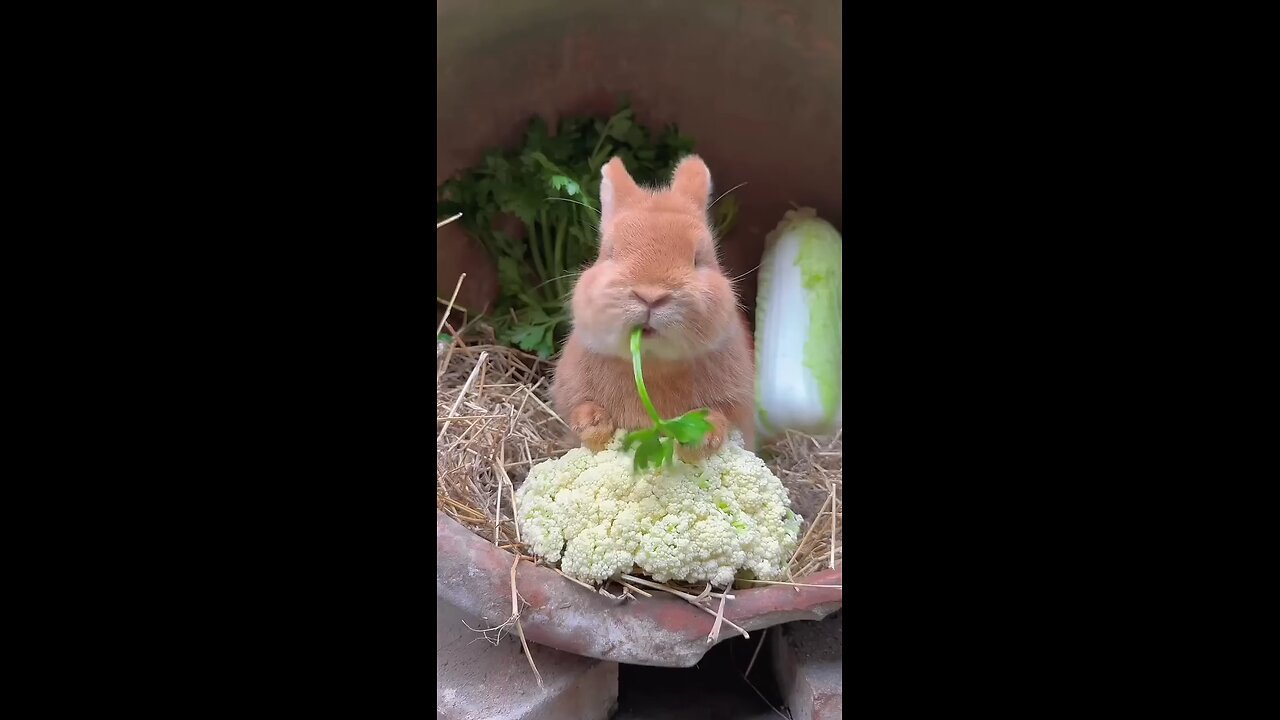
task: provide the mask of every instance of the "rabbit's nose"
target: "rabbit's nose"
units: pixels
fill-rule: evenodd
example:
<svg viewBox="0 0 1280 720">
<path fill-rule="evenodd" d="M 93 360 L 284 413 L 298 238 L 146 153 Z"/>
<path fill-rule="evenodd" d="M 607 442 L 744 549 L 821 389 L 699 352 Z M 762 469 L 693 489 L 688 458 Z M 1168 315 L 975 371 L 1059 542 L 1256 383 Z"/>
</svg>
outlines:
<svg viewBox="0 0 1280 720">
<path fill-rule="evenodd" d="M 658 306 L 670 298 L 671 294 L 668 290 L 661 288 L 649 286 L 639 286 L 634 288 L 632 292 L 637 298 L 649 308 L 653 308 Z"/>
</svg>

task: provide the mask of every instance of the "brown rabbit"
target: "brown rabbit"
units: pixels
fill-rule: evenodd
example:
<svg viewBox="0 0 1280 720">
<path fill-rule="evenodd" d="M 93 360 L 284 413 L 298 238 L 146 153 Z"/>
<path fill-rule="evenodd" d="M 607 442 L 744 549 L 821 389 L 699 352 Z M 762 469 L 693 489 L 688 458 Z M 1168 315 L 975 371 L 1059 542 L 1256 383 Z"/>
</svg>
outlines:
<svg viewBox="0 0 1280 720">
<path fill-rule="evenodd" d="M 618 428 L 633 430 L 653 425 L 636 392 L 628 339 L 633 328 L 644 327 L 644 379 L 653 404 L 664 420 L 704 406 L 714 427 L 702 448 L 681 449 L 682 458 L 694 461 L 718 450 L 732 427 L 742 432 L 748 449 L 754 449 L 754 364 L 750 335 L 731 284 L 721 270 L 707 213 L 711 182 L 708 166 L 696 155 L 681 160 L 668 189 L 652 190 L 639 187 L 616 156 L 602 168 L 600 246 L 597 261 L 582 274 L 574 289 L 572 301 L 573 328 L 558 364 L 551 392 L 556 409 L 588 448 L 602 450 Z"/>
</svg>

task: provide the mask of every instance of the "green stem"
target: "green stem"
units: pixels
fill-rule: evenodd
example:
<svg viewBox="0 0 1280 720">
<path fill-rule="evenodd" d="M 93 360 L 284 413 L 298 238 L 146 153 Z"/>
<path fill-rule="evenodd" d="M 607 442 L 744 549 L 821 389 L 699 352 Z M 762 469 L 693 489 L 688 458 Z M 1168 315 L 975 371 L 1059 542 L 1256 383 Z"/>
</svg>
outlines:
<svg viewBox="0 0 1280 720">
<path fill-rule="evenodd" d="M 643 381 L 641 355 L 641 341 L 643 328 L 638 328 L 633 329 L 630 340 L 630 347 L 632 356 L 634 373 L 636 385 L 643 404 L 656 425 L 660 425 L 662 421 L 651 401 Z"/>
<path fill-rule="evenodd" d="M 594 158 L 600 147 L 604 141 L 608 136 L 608 132 L 617 116 L 616 113 L 614 116 L 610 117 L 602 129 L 601 134 L 589 158 Z"/>
<path fill-rule="evenodd" d="M 565 243 L 568 224 L 567 220 L 559 226 L 556 233 L 553 264 L 555 273 L 555 286 L 559 298 L 564 298 L 566 294 L 566 289 L 564 279 L 565 272 L 564 259 Z"/>
<path fill-rule="evenodd" d="M 557 300 L 555 280 L 559 274 L 555 268 L 553 255 L 554 235 L 547 219 L 547 211 L 541 210 L 538 217 L 542 228 L 541 246 L 545 269 L 543 280 L 549 284 L 544 291 L 550 300 Z"/>
<path fill-rule="evenodd" d="M 597 212 L 593 214 L 583 213 L 580 219 L 583 229 L 583 235 L 586 244 L 584 250 L 588 262 L 595 261 L 598 257 L 602 236 L 599 224 L 600 214 Z"/>
<path fill-rule="evenodd" d="M 540 242 L 537 229 L 538 223 L 533 221 L 529 226 L 529 233 L 528 244 L 535 269 L 541 280 L 546 280 L 547 278 L 545 267 L 539 254 Z"/>
</svg>

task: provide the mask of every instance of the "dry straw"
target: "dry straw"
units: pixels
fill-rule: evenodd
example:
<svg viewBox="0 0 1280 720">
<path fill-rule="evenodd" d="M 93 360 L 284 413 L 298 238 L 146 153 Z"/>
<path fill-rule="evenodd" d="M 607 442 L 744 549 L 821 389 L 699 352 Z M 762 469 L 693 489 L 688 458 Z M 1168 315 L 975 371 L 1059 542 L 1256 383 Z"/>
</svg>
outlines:
<svg viewBox="0 0 1280 720">
<path fill-rule="evenodd" d="M 535 464 L 559 456 L 577 444 L 566 423 L 551 409 L 548 390 L 552 363 L 516 349 L 497 344 L 490 329 L 471 318 L 455 328 L 449 313 L 458 309 L 450 299 L 439 327 L 450 334 L 449 342 L 437 344 L 437 507 L 479 536 L 529 562 L 538 563 L 521 540 L 513 498 L 515 490 Z M 789 564 L 789 584 L 806 587 L 805 577 L 842 563 L 842 435 L 823 439 L 792 432 L 760 451 L 772 470 L 788 488 L 794 509 L 804 517 L 800 542 Z M 601 587 L 597 591 L 621 602 L 635 595 L 652 595 L 640 587 L 671 593 L 718 617 L 709 641 L 716 640 L 721 623 L 748 634 L 723 619 L 723 604 L 734 596 L 676 583 L 656 583 L 633 572 L 611 582 L 618 596 Z M 522 634 L 516 609 L 510 623 Z"/>
<path fill-rule="evenodd" d="M 547 389 L 551 364 L 535 356 L 488 341 L 467 345 L 456 337 L 438 356 L 437 415 L 437 507 L 474 532 L 505 549 L 523 553 L 512 495 L 534 464 L 559 456 L 576 444 L 565 422 L 550 407 Z M 789 431 L 786 436 L 760 452 L 787 488 L 796 509 L 805 519 L 800 542 L 789 565 L 793 584 L 817 571 L 838 566 L 842 561 L 842 434 L 820 439 Z"/>
</svg>

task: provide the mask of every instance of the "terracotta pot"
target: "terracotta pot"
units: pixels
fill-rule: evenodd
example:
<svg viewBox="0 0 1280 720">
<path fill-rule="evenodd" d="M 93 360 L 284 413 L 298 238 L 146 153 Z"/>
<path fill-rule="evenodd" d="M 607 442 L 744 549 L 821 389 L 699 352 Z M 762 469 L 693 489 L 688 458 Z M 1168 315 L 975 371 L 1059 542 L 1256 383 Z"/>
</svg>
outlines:
<svg viewBox="0 0 1280 720">
<path fill-rule="evenodd" d="M 734 194 L 740 205 L 737 225 L 720 243 L 728 276 L 743 276 L 738 285 L 744 307 L 754 316 L 756 275 L 765 236 L 794 204 L 814 207 L 822 217 L 842 230 L 842 4 L 837 0 L 602 0 L 551 3 L 522 0 L 437 0 L 437 16 L 437 186 L 453 174 L 480 162 L 487 148 L 518 148 L 529 118 L 538 114 L 554 126 L 562 116 L 612 115 L 621 96 L 628 95 L 639 121 L 655 130 L 671 122 L 696 141 L 696 150 L 710 166 L 716 195 L 745 182 Z M 461 271 L 470 273 L 458 302 L 477 309 L 497 295 L 491 260 L 456 231 L 438 234 L 438 293 L 448 298 Z"/>
<path fill-rule="evenodd" d="M 517 568 L 517 590 L 527 605 L 521 618 L 528 641 L 585 656 L 626 663 L 670 667 L 693 667 L 714 644 L 707 641 L 715 617 L 678 598 L 656 590 L 653 597 L 616 601 L 571 582 L 550 569 L 523 562 Z M 495 627 L 511 615 L 511 591 L 510 572 L 515 556 L 491 544 L 437 510 L 437 596 Z M 778 586 L 734 590 L 735 599 L 726 602 L 724 617 L 751 632 L 790 621 L 822 619 L 842 606 L 842 589 Z M 842 581 L 842 568 L 819 572 L 798 581 L 813 584 L 840 585 Z M 738 635 L 737 630 L 722 624 L 719 642 Z"/>
</svg>

